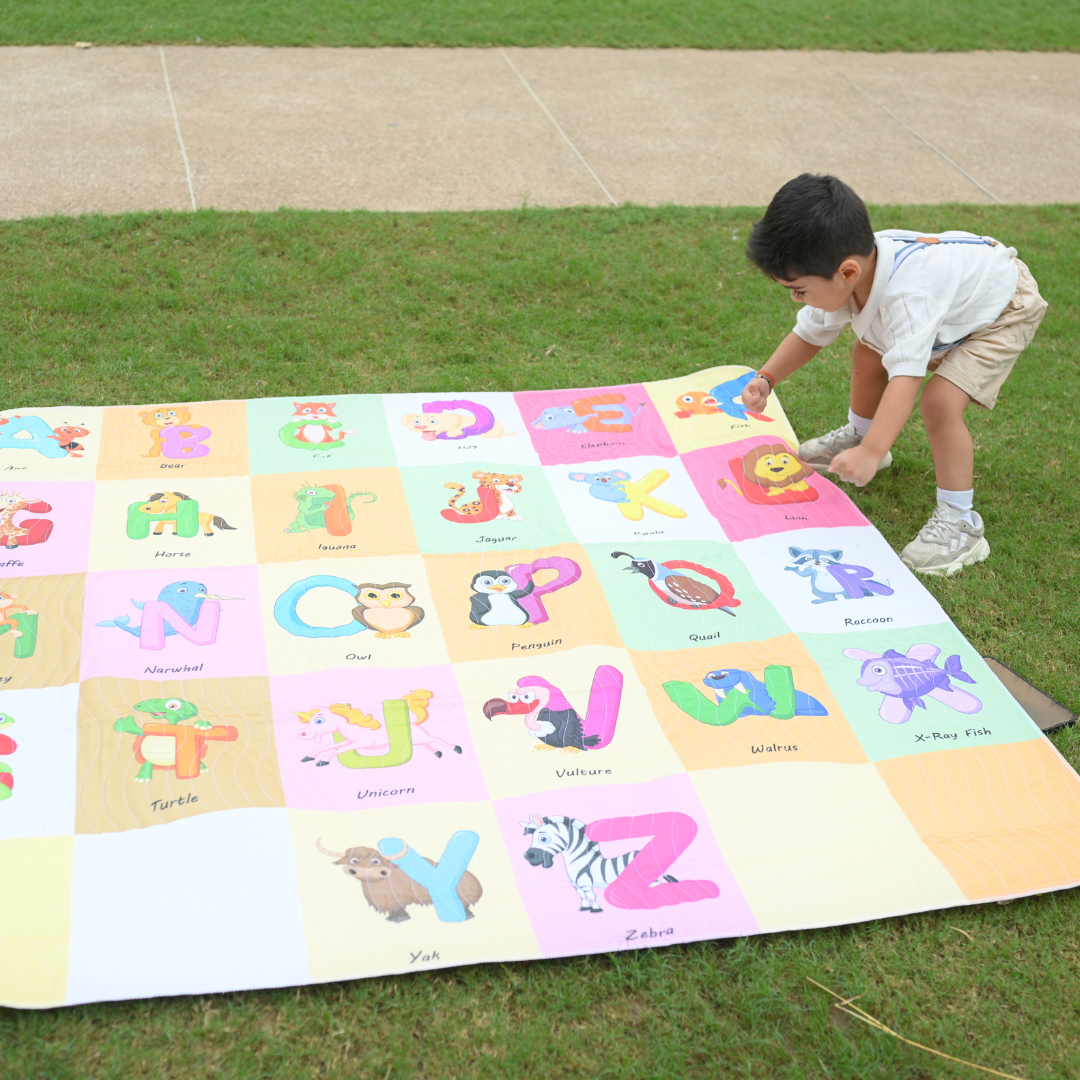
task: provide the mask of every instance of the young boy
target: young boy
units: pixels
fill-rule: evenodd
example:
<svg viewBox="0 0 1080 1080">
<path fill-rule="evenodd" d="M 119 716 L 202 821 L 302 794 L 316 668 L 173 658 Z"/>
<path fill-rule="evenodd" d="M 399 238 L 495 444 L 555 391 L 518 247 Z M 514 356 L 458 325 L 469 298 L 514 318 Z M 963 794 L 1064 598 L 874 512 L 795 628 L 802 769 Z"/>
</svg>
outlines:
<svg viewBox="0 0 1080 1080">
<path fill-rule="evenodd" d="M 963 418 L 970 402 L 991 409 L 1020 352 L 1031 342 L 1047 308 L 1029 271 L 1013 250 L 989 238 L 954 232 L 929 237 L 893 229 L 874 233 L 864 204 L 854 191 L 835 177 L 804 174 L 782 186 L 750 234 L 748 257 L 803 305 L 794 328 L 743 392 L 743 403 L 758 412 L 777 384 L 807 363 L 850 322 L 855 333 L 848 424 L 799 446 L 797 455 L 809 466 L 862 487 L 892 462 L 891 448 L 911 414 L 928 370 L 933 376 L 922 390 L 920 408 L 931 445 L 937 481 L 937 507 L 917 537 L 902 550 L 902 560 L 915 571 L 948 576 L 990 555 L 981 517 L 973 509 L 973 443 Z"/>
</svg>

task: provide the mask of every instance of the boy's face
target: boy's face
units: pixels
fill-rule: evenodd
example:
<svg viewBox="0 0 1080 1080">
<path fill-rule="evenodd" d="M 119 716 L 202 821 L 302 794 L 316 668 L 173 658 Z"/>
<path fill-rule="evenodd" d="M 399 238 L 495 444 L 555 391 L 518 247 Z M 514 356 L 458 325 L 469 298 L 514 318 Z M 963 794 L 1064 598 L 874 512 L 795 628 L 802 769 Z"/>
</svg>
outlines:
<svg viewBox="0 0 1080 1080">
<path fill-rule="evenodd" d="M 788 279 L 776 278 L 777 283 L 788 289 L 794 302 L 803 303 L 826 312 L 834 312 L 845 306 L 861 281 L 865 280 L 867 259 L 852 257 L 842 263 L 832 278 L 808 275 Z"/>
</svg>

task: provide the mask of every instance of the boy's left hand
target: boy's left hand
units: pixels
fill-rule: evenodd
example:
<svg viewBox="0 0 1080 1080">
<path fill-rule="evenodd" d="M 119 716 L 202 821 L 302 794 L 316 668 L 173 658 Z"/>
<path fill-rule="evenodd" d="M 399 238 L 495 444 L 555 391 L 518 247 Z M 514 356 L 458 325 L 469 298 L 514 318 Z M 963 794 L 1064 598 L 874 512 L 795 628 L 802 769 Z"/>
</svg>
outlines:
<svg viewBox="0 0 1080 1080">
<path fill-rule="evenodd" d="M 837 475 L 840 480 L 852 483 L 860 487 L 868 483 L 876 474 L 879 464 L 884 456 L 863 446 L 859 446 L 842 452 L 832 459 L 828 471 Z"/>
</svg>

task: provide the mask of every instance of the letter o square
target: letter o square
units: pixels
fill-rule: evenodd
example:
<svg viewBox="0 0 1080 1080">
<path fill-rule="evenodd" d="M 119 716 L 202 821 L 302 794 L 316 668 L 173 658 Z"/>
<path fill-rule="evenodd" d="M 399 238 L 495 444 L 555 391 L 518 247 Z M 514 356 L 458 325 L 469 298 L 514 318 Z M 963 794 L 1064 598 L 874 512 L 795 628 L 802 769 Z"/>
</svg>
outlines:
<svg viewBox="0 0 1080 1080">
<path fill-rule="evenodd" d="M 278 597 L 274 605 L 274 618 L 286 631 L 295 636 L 310 638 L 335 638 L 353 635 L 367 628 L 353 618 L 348 623 L 333 627 L 311 626 L 297 616 L 297 606 L 302 597 L 315 588 L 325 587 L 336 588 L 348 593 L 351 597 L 355 596 L 356 586 L 346 579 L 327 575 L 314 575 L 296 582 Z"/>
</svg>

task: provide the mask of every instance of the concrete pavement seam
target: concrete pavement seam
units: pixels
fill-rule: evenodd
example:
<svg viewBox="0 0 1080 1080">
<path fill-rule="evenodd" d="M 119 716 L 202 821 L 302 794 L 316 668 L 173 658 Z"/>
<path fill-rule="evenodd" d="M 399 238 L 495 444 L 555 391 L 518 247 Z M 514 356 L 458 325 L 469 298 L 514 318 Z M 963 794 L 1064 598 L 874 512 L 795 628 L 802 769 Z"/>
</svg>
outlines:
<svg viewBox="0 0 1080 1080">
<path fill-rule="evenodd" d="M 555 119 L 541 99 L 535 92 L 510 58 L 503 49 L 499 47 L 499 52 L 521 82 L 590 174 L 613 206 L 618 206 L 617 202 L 573 142 Z"/>
<path fill-rule="evenodd" d="M 193 212 L 197 209 L 189 161 L 181 130 L 180 124 L 173 94 L 163 46 L 159 46 L 159 51 L 166 89 L 174 121 L 175 128 L 185 169 L 190 198 Z"/>
<path fill-rule="evenodd" d="M 945 161 L 957 170 L 977 187 L 999 204 L 1004 203 L 1001 199 L 983 185 L 937 147 L 866 91 L 843 72 L 831 65 L 816 52 L 812 50 L 812 55 L 822 64 L 844 79 L 855 89 L 878 107 L 922 142 Z"/>
</svg>

